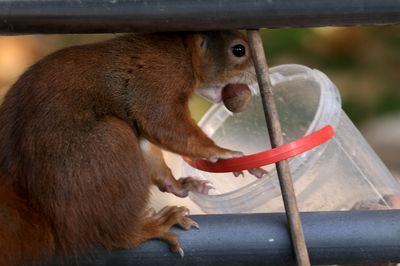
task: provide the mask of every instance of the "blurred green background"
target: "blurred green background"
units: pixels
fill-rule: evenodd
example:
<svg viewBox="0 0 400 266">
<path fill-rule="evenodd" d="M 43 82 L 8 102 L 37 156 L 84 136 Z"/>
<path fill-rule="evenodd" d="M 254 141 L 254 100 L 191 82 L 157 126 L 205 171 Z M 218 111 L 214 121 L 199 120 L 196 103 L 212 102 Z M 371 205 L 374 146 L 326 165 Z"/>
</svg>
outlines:
<svg viewBox="0 0 400 266">
<path fill-rule="evenodd" d="M 400 27 L 388 26 L 381 27 L 323 28 L 319 29 L 271 30 L 265 33 L 266 48 L 271 65 L 294 62 L 319 69 L 329 76 L 340 90 L 343 101 L 343 108 L 356 124 L 372 117 L 399 111 L 400 107 Z"/>
</svg>

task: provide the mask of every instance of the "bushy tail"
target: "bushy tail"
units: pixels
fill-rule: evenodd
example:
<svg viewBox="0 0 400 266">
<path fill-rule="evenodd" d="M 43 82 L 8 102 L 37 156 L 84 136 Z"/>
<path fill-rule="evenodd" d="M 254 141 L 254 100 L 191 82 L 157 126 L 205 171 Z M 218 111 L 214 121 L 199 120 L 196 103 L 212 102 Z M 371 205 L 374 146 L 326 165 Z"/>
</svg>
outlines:
<svg viewBox="0 0 400 266">
<path fill-rule="evenodd" d="M 21 198 L 19 198 L 11 186 L 0 184 L 0 266 L 5 266 L 20 265 L 26 262 L 33 263 L 47 257 L 54 255 L 54 242 L 50 228 L 43 218 L 32 210 Z"/>
</svg>

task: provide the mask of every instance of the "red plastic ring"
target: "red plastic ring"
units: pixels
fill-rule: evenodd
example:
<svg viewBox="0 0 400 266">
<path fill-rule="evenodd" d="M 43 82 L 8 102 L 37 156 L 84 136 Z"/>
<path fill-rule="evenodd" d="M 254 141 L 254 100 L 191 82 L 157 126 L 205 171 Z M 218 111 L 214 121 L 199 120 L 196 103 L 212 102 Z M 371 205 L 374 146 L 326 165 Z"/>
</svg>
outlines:
<svg viewBox="0 0 400 266">
<path fill-rule="evenodd" d="M 219 159 L 216 163 L 212 163 L 206 160 L 192 160 L 186 157 L 183 158 L 189 165 L 200 170 L 217 173 L 242 171 L 257 168 L 284 160 L 295 156 L 304 152 L 312 149 L 324 143 L 333 137 L 334 133 L 332 126 L 328 125 L 321 129 L 294 141 L 272 149 L 262 152 L 237 158 L 225 159 Z"/>
</svg>

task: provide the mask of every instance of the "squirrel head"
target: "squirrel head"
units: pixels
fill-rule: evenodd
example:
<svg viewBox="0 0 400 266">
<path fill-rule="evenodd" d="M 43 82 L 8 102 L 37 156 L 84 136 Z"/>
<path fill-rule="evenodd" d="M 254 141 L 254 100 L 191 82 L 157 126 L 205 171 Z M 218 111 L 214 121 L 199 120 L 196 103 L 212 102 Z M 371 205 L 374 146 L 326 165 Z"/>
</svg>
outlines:
<svg viewBox="0 0 400 266">
<path fill-rule="evenodd" d="M 192 61 L 195 77 L 197 82 L 196 91 L 201 95 L 214 102 L 220 102 L 222 99 L 222 88 L 229 84 L 242 84 L 251 85 L 256 84 L 256 77 L 251 55 L 249 46 L 246 37 L 238 31 L 215 31 L 213 32 L 202 32 L 193 34 L 189 38 L 192 57 Z"/>
</svg>

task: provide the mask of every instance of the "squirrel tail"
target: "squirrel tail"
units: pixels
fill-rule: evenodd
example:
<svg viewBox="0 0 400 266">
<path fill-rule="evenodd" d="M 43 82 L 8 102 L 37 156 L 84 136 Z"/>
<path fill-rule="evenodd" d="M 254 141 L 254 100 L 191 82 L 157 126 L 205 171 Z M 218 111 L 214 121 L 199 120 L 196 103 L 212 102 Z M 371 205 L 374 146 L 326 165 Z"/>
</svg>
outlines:
<svg viewBox="0 0 400 266">
<path fill-rule="evenodd" d="M 19 265 L 28 262 L 38 261 L 44 257 L 48 257 L 54 255 L 54 241 L 50 227 L 40 215 L 30 208 L 14 191 L 12 186 L 8 185 L 0 184 L 0 266 L 4 266 Z"/>
</svg>

